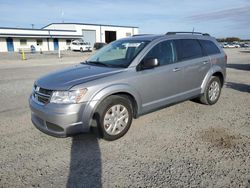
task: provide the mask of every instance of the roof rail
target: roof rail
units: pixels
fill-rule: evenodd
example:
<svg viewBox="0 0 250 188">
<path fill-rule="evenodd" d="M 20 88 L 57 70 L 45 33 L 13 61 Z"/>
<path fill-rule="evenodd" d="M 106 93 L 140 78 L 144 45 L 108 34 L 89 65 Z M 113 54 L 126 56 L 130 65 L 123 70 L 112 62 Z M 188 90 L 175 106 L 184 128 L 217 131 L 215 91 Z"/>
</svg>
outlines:
<svg viewBox="0 0 250 188">
<path fill-rule="evenodd" d="M 199 35 L 210 36 L 208 33 L 194 32 L 167 32 L 166 35 L 170 35 L 181 34 L 195 34 Z"/>
<path fill-rule="evenodd" d="M 134 34 L 136 35 L 132 35 L 132 37 L 141 36 L 152 35 L 150 34 Z"/>
</svg>

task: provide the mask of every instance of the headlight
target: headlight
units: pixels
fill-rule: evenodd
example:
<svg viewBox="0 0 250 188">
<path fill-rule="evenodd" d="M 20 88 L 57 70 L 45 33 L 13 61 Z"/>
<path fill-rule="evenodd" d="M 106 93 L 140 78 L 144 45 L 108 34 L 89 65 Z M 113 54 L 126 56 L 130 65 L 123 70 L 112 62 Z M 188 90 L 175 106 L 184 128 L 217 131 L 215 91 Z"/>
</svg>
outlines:
<svg viewBox="0 0 250 188">
<path fill-rule="evenodd" d="M 76 103 L 79 103 L 83 101 L 83 98 L 87 91 L 86 87 L 85 89 L 72 90 L 68 91 L 54 91 L 50 100 L 50 103 L 69 104 Z"/>
</svg>

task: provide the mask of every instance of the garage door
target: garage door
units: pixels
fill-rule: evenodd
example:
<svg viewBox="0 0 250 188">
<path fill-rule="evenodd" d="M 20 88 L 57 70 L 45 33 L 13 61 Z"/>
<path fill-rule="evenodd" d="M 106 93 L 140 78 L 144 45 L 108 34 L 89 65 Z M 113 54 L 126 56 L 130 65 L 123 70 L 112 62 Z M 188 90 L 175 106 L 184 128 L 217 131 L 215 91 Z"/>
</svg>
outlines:
<svg viewBox="0 0 250 188">
<path fill-rule="evenodd" d="M 95 41 L 96 43 L 96 31 L 94 30 L 82 30 L 83 38 L 84 42 L 86 42 L 90 43 L 93 48 Z"/>
</svg>

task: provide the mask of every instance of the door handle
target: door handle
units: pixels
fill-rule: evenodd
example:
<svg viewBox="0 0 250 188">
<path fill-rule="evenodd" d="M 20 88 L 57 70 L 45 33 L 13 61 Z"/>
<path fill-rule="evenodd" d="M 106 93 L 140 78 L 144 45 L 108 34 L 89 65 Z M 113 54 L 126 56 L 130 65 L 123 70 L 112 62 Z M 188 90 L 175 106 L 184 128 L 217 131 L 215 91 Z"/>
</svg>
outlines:
<svg viewBox="0 0 250 188">
<path fill-rule="evenodd" d="M 177 72 L 181 70 L 180 68 L 175 68 L 174 67 L 173 72 Z"/>
</svg>

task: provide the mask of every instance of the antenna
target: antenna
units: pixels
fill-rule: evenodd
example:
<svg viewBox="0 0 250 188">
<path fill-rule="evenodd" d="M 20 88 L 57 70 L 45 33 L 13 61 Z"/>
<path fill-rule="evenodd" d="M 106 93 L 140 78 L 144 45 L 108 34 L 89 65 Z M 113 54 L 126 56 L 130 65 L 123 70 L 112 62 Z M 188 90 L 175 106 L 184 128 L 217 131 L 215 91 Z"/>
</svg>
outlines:
<svg viewBox="0 0 250 188">
<path fill-rule="evenodd" d="M 61 15 L 62 23 L 64 23 L 64 18 L 63 20 L 64 12 L 65 11 L 61 10 Z"/>
</svg>

